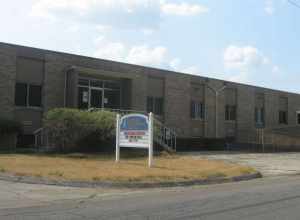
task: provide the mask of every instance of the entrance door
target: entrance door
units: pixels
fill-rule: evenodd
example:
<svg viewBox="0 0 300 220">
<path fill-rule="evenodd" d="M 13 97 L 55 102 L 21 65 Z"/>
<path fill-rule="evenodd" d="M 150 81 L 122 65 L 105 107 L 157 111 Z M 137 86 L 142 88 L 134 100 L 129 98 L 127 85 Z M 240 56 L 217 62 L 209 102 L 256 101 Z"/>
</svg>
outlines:
<svg viewBox="0 0 300 220">
<path fill-rule="evenodd" d="M 90 107 L 93 108 L 103 108 L 103 91 L 100 89 L 91 89 L 90 102 Z"/>
</svg>

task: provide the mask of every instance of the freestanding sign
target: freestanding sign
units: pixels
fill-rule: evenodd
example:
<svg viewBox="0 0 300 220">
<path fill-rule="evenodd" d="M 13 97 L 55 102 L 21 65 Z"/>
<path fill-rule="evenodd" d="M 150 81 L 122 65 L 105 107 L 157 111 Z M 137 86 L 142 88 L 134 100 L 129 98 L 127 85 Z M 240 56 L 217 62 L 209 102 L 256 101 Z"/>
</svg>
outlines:
<svg viewBox="0 0 300 220">
<path fill-rule="evenodd" d="M 149 159 L 148 164 L 151 168 L 153 161 L 153 115 L 151 112 L 148 116 L 141 114 L 130 114 L 120 117 L 119 113 L 117 116 L 116 129 L 116 162 L 118 162 L 120 158 L 120 147 L 137 148 L 143 148 L 148 149 Z"/>
</svg>

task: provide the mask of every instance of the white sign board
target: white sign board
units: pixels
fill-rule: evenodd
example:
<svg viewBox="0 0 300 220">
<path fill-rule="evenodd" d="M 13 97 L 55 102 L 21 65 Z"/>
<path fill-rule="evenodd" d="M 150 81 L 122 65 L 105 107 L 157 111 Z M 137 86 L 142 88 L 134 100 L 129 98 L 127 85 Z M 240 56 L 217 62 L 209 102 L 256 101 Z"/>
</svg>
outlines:
<svg viewBox="0 0 300 220">
<path fill-rule="evenodd" d="M 117 115 L 116 132 L 116 161 L 119 162 L 120 152 L 120 147 L 137 148 L 144 148 L 149 150 L 149 166 L 151 167 L 152 163 L 153 153 L 153 116 L 151 112 L 148 116 L 141 114 L 130 114 L 120 117 L 120 115 Z"/>
</svg>

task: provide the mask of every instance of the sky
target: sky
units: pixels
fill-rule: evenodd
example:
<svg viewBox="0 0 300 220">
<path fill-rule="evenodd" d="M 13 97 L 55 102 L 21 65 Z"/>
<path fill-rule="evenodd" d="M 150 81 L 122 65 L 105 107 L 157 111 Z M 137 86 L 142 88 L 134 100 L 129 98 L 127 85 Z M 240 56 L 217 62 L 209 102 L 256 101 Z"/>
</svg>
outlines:
<svg viewBox="0 0 300 220">
<path fill-rule="evenodd" d="M 0 9 L 0 42 L 10 43 L 112 60 L 216 78 L 254 85 L 300 93 L 300 30 L 299 26 L 300 16 L 300 0 L 131 0 L 11 0 L 2 2 Z"/>
</svg>

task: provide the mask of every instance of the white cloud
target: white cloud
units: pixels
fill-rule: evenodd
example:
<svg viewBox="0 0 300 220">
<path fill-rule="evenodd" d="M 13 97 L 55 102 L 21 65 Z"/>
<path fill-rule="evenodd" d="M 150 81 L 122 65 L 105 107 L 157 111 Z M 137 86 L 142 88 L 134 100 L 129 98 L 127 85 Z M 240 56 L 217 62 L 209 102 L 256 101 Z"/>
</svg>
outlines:
<svg viewBox="0 0 300 220">
<path fill-rule="evenodd" d="M 196 4 L 189 4 L 185 2 L 183 2 L 178 4 L 174 3 L 162 3 L 161 5 L 161 9 L 164 14 L 169 15 L 187 16 L 191 16 L 203 13 L 207 13 L 209 10 L 208 8 L 202 5 Z"/>
<path fill-rule="evenodd" d="M 182 65 L 182 64 L 181 60 L 178 58 L 174 58 L 174 59 L 170 61 L 169 65 L 171 69 L 175 71 L 180 72 L 196 75 L 200 74 L 199 68 L 196 66 L 187 66 L 189 67 Z"/>
<path fill-rule="evenodd" d="M 280 68 L 272 62 L 270 58 L 266 56 L 258 49 L 252 46 L 244 46 L 238 47 L 240 46 L 231 45 L 226 48 L 223 56 L 224 62 L 225 72 L 230 71 L 230 74 L 226 74 L 223 76 L 229 80 L 240 82 L 249 83 L 257 83 L 257 77 L 260 77 L 261 80 L 269 79 L 271 74 L 278 73 L 280 72 Z"/>
<path fill-rule="evenodd" d="M 95 42 L 97 48 L 94 54 L 95 57 L 106 59 L 114 60 L 122 62 L 126 62 L 134 64 L 150 66 L 154 67 L 167 66 L 168 64 L 168 49 L 162 46 L 151 47 L 147 45 L 141 45 L 127 46 L 123 43 L 119 42 L 112 42 L 106 39 L 106 38 L 102 36 L 97 38 Z"/>
<path fill-rule="evenodd" d="M 104 34 L 112 30 L 112 27 L 107 25 L 97 25 L 96 28 L 96 30 L 100 33 Z"/>
<path fill-rule="evenodd" d="M 155 32 L 154 31 L 153 29 L 144 28 L 146 29 L 142 29 L 142 33 L 147 36 L 151 35 Z"/>
<path fill-rule="evenodd" d="M 280 68 L 276 65 L 275 64 L 272 68 L 272 73 L 279 73 L 280 72 Z"/>
<path fill-rule="evenodd" d="M 250 68 L 254 68 L 258 67 L 263 64 L 267 64 L 269 62 L 268 58 L 263 55 L 257 48 L 250 46 L 240 47 L 232 45 L 228 47 L 227 47 L 224 53 L 224 63 L 225 67 L 231 69 L 235 69 L 246 70 Z"/>
<path fill-rule="evenodd" d="M 79 25 L 73 24 L 74 25 L 70 25 L 66 30 L 69 32 L 75 33 L 79 32 L 80 28 Z"/>
<path fill-rule="evenodd" d="M 156 46 L 152 47 L 146 44 L 129 46 L 121 42 L 112 42 L 103 36 L 99 36 L 95 41 L 96 50 L 93 55 L 98 58 L 106 59 L 134 64 L 154 67 L 170 69 L 175 71 L 187 73 L 192 74 L 197 74 L 200 72 L 196 66 L 184 66 L 179 58 L 172 58 L 167 48 L 163 46 Z"/>
<path fill-rule="evenodd" d="M 152 48 L 146 45 L 141 45 L 143 46 L 135 46 L 130 49 L 128 55 L 126 59 L 127 62 L 132 63 L 143 65 L 155 66 L 159 66 L 164 65 L 167 61 L 167 50 L 165 47 L 159 46 Z"/>
<path fill-rule="evenodd" d="M 95 40 L 95 44 L 98 48 L 93 55 L 99 58 L 108 59 L 118 61 L 124 61 L 124 56 L 126 52 L 126 49 L 124 44 L 120 42 L 111 42 L 106 40 L 105 37 L 101 36 Z"/>
<path fill-rule="evenodd" d="M 265 12 L 269 15 L 273 15 L 275 11 L 274 3 L 273 0 L 265 0 L 265 9 L 264 7 Z"/>
<path fill-rule="evenodd" d="M 53 21 L 68 20 L 91 23 L 92 24 L 98 24 L 129 28 L 133 28 L 146 26 L 147 27 L 155 27 L 159 23 L 160 17 L 160 2 L 156 0 L 39 0 L 32 6 L 31 15 L 45 18 L 53 20 Z"/>
<path fill-rule="evenodd" d="M 207 12 L 208 8 L 199 4 L 190 4 L 183 2 L 178 4 L 174 3 L 169 3 L 163 0 L 39 0 L 32 6 L 31 15 L 46 18 L 53 21 L 66 20 L 78 21 L 111 26 L 130 28 L 153 29 L 158 26 L 161 21 L 161 16 L 164 15 L 189 16 Z"/>
</svg>

